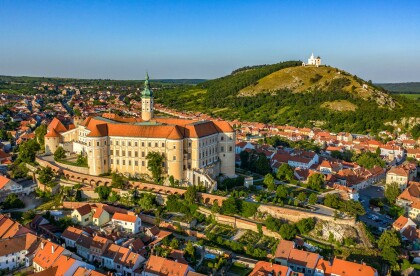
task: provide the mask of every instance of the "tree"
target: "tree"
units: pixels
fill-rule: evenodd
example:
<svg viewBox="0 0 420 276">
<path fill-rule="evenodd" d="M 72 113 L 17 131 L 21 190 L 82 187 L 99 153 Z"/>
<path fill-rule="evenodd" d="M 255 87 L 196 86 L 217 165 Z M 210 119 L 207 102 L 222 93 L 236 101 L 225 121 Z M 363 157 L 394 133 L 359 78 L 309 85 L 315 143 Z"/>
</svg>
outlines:
<svg viewBox="0 0 420 276">
<path fill-rule="evenodd" d="M 240 167 L 244 169 L 248 169 L 249 167 L 249 153 L 247 151 L 243 151 L 239 154 L 241 162 L 241 166 Z"/>
<path fill-rule="evenodd" d="M 289 165 L 285 163 L 279 167 L 279 168 L 276 175 L 277 179 L 281 180 L 282 181 L 289 181 L 293 180 L 294 175 L 294 171 L 292 167 Z"/>
<path fill-rule="evenodd" d="M 29 221 L 33 219 L 36 215 L 36 214 L 35 210 L 31 209 L 32 210 L 29 210 L 23 213 L 22 216 L 23 220 L 25 221 Z"/>
<path fill-rule="evenodd" d="M 269 173 L 271 173 L 271 167 L 268 159 L 267 158 L 265 154 L 261 153 L 259 153 L 258 156 L 258 158 L 256 162 L 256 171 L 258 174 L 265 175 Z"/>
<path fill-rule="evenodd" d="M 302 203 L 306 201 L 307 197 L 305 193 L 304 192 L 300 192 L 298 195 L 297 199 L 301 202 L 302 202 Z"/>
<path fill-rule="evenodd" d="M 38 143 L 42 146 L 45 144 L 44 137 L 47 133 L 47 125 L 43 124 L 36 128 L 35 131 L 35 135 Z"/>
<path fill-rule="evenodd" d="M 315 193 L 311 193 L 308 199 L 308 203 L 312 205 L 315 204 L 316 204 L 317 200 L 317 195 Z"/>
<path fill-rule="evenodd" d="M 123 188 L 123 187 L 125 183 L 123 178 L 120 174 L 116 173 L 112 173 L 112 175 L 111 186 L 115 188 L 119 188 L 119 189 Z"/>
<path fill-rule="evenodd" d="M 267 228 L 268 229 L 275 232 L 278 232 L 281 226 L 281 224 L 280 220 L 274 218 L 270 215 L 269 214 L 265 221 L 265 224 Z"/>
<path fill-rule="evenodd" d="M 291 240 L 296 236 L 297 232 L 296 228 L 294 224 L 290 224 L 284 223 L 286 224 L 282 224 L 279 230 L 279 232 L 282 237 L 283 238 L 287 240 Z"/>
<path fill-rule="evenodd" d="M 308 179 L 308 188 L 313 190 L 320 191 L 322 191 L 321 190 L 325 184 L 324 176 L 323 175 L 318 173 L 313 173 Z"/>
<path fill-rule="evenodd" d="M 220 207 L 218 204 L 218 202 L 219 201 L 215 200 L 214 199 L 213 204 L 211 208 L 212 213 L 220 213 L 221 208 Z"/>
<path fill-rule="evenodd" d="M 192 204 L 196 203 L 197 199 L 197 186 L 193 185 L 192 185 L 188 187 L 187 190 L 184 195 L 184 199 L 189 203 L 187 204 Z"/>
<path fill-rule="evenodd" d="M 109 196 L 108 195 L 108 200 L 112 202 L 116 202 L 116 201 L 120 200 L 121 197 L 114 191 L 113 190 Z"/>
<path fill-rule="evenodd" d="M 19 162 L 32 163 L 34 163 L 35 159 L 36 152 L 40 150 L 40 146 L 36 140 L 32 139 L 25 142 L 19 145 L 19 156 L 18 158 Z"/>
<path fill-rule="evenodd" d="M 74 115 L 80 117 L 81 116 L 81 112 L 79 108 L 75 108 L 73 111 Z"/>
<path fill-rule="evenodd" d="M 385 161 L 383 161 L 381 157 L 375 153 L 369 152 L 365 152 L 357 156 L 355 160 L 357 164 L 365 168 L 370 169 L 374 167 L 375 166 L 385 167 Z"/>
<path fill-rule="evenodd" d="M 101 200 L 107 200 L 111 192 L 111 187 L 103 186 L 97 186 L 94 191 L 96 192 Z"/>
<path fill-rule="evenodd" d="M 275 189 L 275 181 L 273 175 L 270 173 L 269 173 L 265 175 L 263 183 L 266 185 L 268 190 L 270 191 L 274 191 Z"/>
<path fill-rule="evenodd" d="M 341 201 L 338 195 L 336 194 L 327 194 L 324 199 L 324 202 L 323 202 L 325 206 L 330 207 L 336 209 L 338 209 L 340 206 Z"/>
<path fill-rule="evenodd" d="M 86 166 L 88 165 L 87 158 L 88 157 L 85 157 L 80 153 L 77 158 L 76 164 L 80 166 Z"/>
<path fill-rule="evenodd" d="M 358 215 L 365 215 L 366 213 L 366 212 L 363 206 L 359 201 L 351 200 L 341 201 L 340 211 L 347 213 L 348 215 L 356 217 Z"/>
<path fill-rule="evenodd" d="M 281 184 L 277 186 L 276 195 L 276 197 L 282 200 L 286 199 L 288 195 L 288 190 L 286 186 L 282 184 Z"/>
<path fill-rule="evenodd" d="M 397 198 L 400 194 L 401 192 L 399 186 L 399 184 L 395 182 L 393 182 L 389 184 L 386 184 L 384 193 L 386 198 L 390 204 L 395 204 L 395 202 Z"/>
<path fill-rule="evenodd" d="M 298 229 L 300 234 L 306 234 L 310 232 L 315 226 L 315 222 L 314 218 L 305 218 L 307 219 L 302 219 L 297 222 L 296 225 L 297 229 Z"/>
<path fill-rule="evenodd" d="M 385 230 L 381 235 L 378 241 L 378 248 L 381 249 L 381 256 L 386 260 L 393 266 L 397 264 L 398 254 L 397 250 L 401 245 L 401 239 L 399 233 L 394 230 Z"/>
<path fill-rule="evenodd" d="M 193 260 L 195 259 L 195 249 L 192 242 L 190 241 L 188 241 L 184 251 L 186 256 L 190 259 Z"/>
<path fill-rule="evenodd" d="M 394 230 L 385 230 L 381 235 L 378 241 L 378 246 L 380 249 L 384 249 L 386 247 L 399 247 L 401 244 L 401 239 L 398 233 Z"/>
<path fill-rule="evenodd" d="M 149 152 L 146 157 L 147 161 L 147 166 L 148 170 L 152 173 L 152 176 L 155 182 L 159 183 L 161 181 L 162 173 L 162 166 L 164 159 L 163 155 L 157 152 Z"/>
<path fill-rule="evenodd" d="M 47 185 L 51 183 L 54 177 L 54 173 L 52 169 L 49 167 L 45 167 L 40 170 L 39 169 L 38 176 L 39 174 L 38 179 L 42 184 Z"/>
<path fill-rule="evenodd" d="M 25 207 L 25 205 L 23 201 L 15 194 L 9 194 L 6 198 L 2 204 L 3 205 L 3 209 L 10 209 L 21 208 Z"/>
<path fill-rule="evenodd" d="M 255 215 L 259 206 L 258 204 L 250 202 L 243 202 L 242 205 L 242 216 L 247 218 Z"/>
<path fill-rule="evenodd" d="M 173 249 L 178 249 L 179 247 L 179 243 L 177 238 L 173 238 L 170 243 L 170 247 Z"/>
<path fill-rule="evenodd" d="M 59 146 L 61 147 L 58 147 L 54 153 L 54 160 L 57 161 L 64 159 L 66 157 L 66 153 L 63 147 Z"/>
<path fill-rule="evenodd" d="M 238 205 L 239 200 L 238 200 L 233 197 L 230 197 L 223 201 L 222 206 L 222 210 L 223 214 L 238 214 L 240 209 Z"/>
<path fill-rule="evenodd" d="M 147 210 L 151 210 L 156 208 L 157 207 L 156 202 L 156 197 L 154 194 L 150 193 L 143 193 L 138 201 L 138 203 L 142 209 Z"/>
</svg>

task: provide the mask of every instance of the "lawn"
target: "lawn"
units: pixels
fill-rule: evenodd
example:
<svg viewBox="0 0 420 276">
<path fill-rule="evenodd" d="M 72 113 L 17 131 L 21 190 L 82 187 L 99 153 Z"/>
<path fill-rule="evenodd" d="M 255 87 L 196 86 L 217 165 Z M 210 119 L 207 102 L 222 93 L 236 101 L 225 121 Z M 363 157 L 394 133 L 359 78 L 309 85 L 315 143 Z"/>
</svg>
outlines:
<svg viewBox="0 0 420 276">
<path fill-rule="evenodd" d="M 230 268 L 228 272 L 228 274 L 236 275 L 240 276 L 244 276 L 248 275 L 251 271 L 252 269 L 249 268 L 242 264 L 238 262 L 234 262 Z"/>
<path fill-rule="evenodd" d="M 400 94 L 398 95 L 404 96 L 410 99 L 420 99 L 420 93 L 418 94 Z"/>
</svg>

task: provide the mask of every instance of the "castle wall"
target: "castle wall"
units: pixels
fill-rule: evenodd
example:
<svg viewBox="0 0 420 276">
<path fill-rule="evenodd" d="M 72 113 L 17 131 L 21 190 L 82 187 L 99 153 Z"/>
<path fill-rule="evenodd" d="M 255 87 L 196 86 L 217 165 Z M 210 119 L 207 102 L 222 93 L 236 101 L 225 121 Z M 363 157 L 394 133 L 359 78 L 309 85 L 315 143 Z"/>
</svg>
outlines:
<svg viewBox="0 0 420 276">
<path fill-rule="evenodd" d="M 60 142 L 60 138 L 58 137 L 45 137 L 45 153 L 48 154 L 54 154 L 57 149 L 59 146 Z"/>
<path fill-rule="evenodd" d="M 219 158 L 221 161 L 221 173 L 229 177 L 231 177 L 235 176 L 235 143 L 236 139 L 235 132 L 228 132 L 226 133 L 219 133 L 218 137 L 219 149 Z"/>
</svg>

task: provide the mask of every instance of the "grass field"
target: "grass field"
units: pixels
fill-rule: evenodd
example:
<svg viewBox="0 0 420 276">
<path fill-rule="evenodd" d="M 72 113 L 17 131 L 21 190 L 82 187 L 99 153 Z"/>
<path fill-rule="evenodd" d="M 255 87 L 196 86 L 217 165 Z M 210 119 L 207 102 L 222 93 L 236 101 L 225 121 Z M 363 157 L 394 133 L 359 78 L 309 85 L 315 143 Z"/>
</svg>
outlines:
<svg viewBox="0 0 420 276">
<path fill-rule="evenodd" d="M 398 94 L 404 96 L 410 99 L 420 99 L 420 93 L 418 94 Z"/>
</svg>

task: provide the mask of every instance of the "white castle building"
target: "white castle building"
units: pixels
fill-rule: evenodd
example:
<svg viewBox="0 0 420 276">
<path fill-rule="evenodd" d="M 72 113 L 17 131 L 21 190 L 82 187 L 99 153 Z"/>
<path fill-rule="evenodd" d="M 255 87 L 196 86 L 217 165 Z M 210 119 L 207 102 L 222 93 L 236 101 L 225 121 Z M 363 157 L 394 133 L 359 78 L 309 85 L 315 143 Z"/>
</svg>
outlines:
<svg viewBox="0 0 420 276">
<path fill-rule="evenodd" d="M 235 144 L 236 138 L 234 129 L 225 121 L 202 121 L 171 118 L 154 117 L 154 100 L 153 93 L 149 86 L 149 79 L 146 75 L 145 87 L 141 94 L 142 102 L 142 109 L 141 118 L 132 117 L 128 118 L 108 113 L 97 116 L 88 117 L 83 121 L 77 119 L 73 125 L 65 126 L 56 118 L 48 125 L 48 132 L 45 136 L 45 150 L 46 154 L 53 154 L 60 145 L 69 152 L 86 154 L 90 175 L 100 175 L 112 171 L 135 177 L 149 173 L 147 155 L 151 152 L 156 152 L 164 156 L 162 166 L 165 175 L 174 177 L 174 179 L 194 184 L 202 182 L 206 184 L 212 182 L 220 175 L 235 177 Z"/>
</svg>

